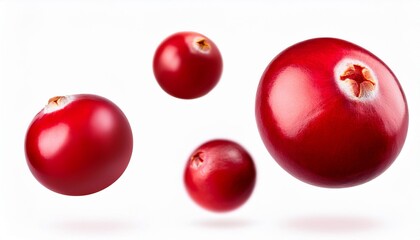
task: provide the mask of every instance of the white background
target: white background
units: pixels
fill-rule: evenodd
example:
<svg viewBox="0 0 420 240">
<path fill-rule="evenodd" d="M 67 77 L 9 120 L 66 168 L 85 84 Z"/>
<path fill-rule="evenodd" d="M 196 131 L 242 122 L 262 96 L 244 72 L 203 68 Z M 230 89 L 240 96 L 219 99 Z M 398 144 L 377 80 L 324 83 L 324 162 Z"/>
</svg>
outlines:
<svg viewBox="0 0 420 240">
<path fill-rule="evenodd" d="M 124 1 L 72 1 L 68 0 L 44 1 L 0 1 L 0 204 L 0 239 L 233 239 L 420 239 L 420 149 L 417 142 L 420 137 L 420 83 L 419 78 L 420 60 L 420 1 L 284 1 Z M 393 70 L 405 90 L 410 110 L 410 126 L 405 146 L 395 163 L 380 177 L 364 185 L 346 189 L 323 189 L 304 184 L 284 172 L 269 155 L 259 137 L 254 118 L 254 97 L 261 74 L 274 56 L 290 45 L 309 38 L 326 36 L 341 38 L 355 43 L 373 52 Z M 132 126 L 135 143 L 133 155 L 128 169 L 116 183 L 102 192 L 84 197 L 68 197 L 51 192 L 37 182 L 27 167 L 23 147 L 25 133 L 29 123 L 51 96 L 90 92 L 104 96 L 115 102 L 124 111 Z M 201 209 L 190 200 L 184 189 L 182 178 L 185 161 L 195 146 L 214 138 L 228 138 L 239 142 L 249 150 L 257 165 L 258 179 L 254 194 L 242 208 L 226 214 L 215 214 Z M 221 81 L 211 93 L 202 98 L 190 101 L 176 99 L 163 92 L 154 79 L 152 65 L 154 51 L 159 43 L 170 34 L 189 29 L 205 34 L 218 45 L 224 60 L 224 71 Z"/>
</svg>

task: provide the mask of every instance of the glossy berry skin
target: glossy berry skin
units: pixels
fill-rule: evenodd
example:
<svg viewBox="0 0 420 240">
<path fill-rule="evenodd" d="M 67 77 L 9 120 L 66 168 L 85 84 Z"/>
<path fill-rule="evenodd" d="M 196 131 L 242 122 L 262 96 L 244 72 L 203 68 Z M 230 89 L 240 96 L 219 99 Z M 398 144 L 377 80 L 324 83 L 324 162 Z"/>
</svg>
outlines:
<svg viewBox="0 0 420 240">
<path fill-rule="evenodd" d="M 52 98 L 47 106 L 37 114 L 28 128 L 25 143 L 26 158 L 30 170 L 38 181 L 49 189 L 58 193 L 75 196 L 91 194 L 106 188 L 116 181 L 123 173 L 128 165 L 132 154 L 133 140 L 130 124 L 124 114 L 114 103 L 100 96 L 86 94 Z"/>
<path fill-rule="evenodd" d="M 256 170 L 252 159 L 248 152 L 240 145 L 229 140 L 218 139 L 206 142 L 200 146 L 192 153 L 187 162 L 184 174 L 184 182 L 188 193 L 195 202 L 202 207 L 208 210 L 216 212 L 224 212 L 233 210 L 245 203 L 252 193 L 256 179 Z"/>
<path fill-rule="evenodd" d="M 194 99 L 205 95 L 213 89 L 217 84 L 221 76 L 223 63 L 221 55 L 217 47 L 210 39 L 203 35 L 195 32 L 180 32 L 172 35 L 167 38 L 160 44 L 155 53 L 153 63 L 153 68 L 155 77 L 161 88 L 169 94 L 175 97 L 183 99 Z"/>
<path fill-rule="evenodd" d="M 344 40 L 329 38 L 319 38 L 301 42 L 288 48 L 275 57 L 266 69 L 261 79 L 256 96 L 256 119 L 260 134 L 266 147 L 274 159 L 288 172 L 300 180 L 317 186 L 334 188 L 355 186 L 366 182 L 376 177 L 386 170 L 395 160 L 403 146 L 408 128 L 408 109 L 404 93 L 395 75 L 383 62 L 367 50 Z"/>
</svg>

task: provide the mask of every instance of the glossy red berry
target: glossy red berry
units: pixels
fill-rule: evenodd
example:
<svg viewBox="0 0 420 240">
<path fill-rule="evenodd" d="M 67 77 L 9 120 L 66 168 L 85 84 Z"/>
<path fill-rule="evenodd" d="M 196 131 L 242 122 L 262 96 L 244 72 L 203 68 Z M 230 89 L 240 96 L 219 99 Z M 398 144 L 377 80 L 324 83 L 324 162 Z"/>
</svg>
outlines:
<svg viewBox="0 0 420 240">
<path fill-rule="evenodd" d="M 223 63 L 221 55 L 217 47 L 212 40 L 201 34 L 193 32 L 179 32 L 168 37 L 160 44 L 155 53 L 153 63 L 153 68 L 155 77 L 161 88 L 169 94 L 175 97 L 185 99 L 191 99 L 203 96 L 212 90 L 217 84 L 221 76 Z"/>
<path fill-rule="evenodd" d="M 259 85 L 256 98 L 256 118 L 260 134 L 265 145 L 275 160 L 287 171 L 300 180 L 315 185 L 325 187 L 349 187 L 364 183 L 381 174 L 393 163 L 403 146 L 408 128 L 408 110 L 405 95 L 396 77 L 388 67 L 372 53 L 350 42 L 331 38 L 319 38 L 309 40 L 293 45 L 276 56 L 264 72 Z"/>
<path fill-rule="evenodd" d="M 37 180 L 46 187 L 55 192 L 67 195 L 85 195 L 97 192 L 107 187 L 113 183 L 122 175 L 130 161 L 133 145 L 132 131 L 127 119 L 121 110 L 113 103 L 105 98 L 94 95 L 75 95 L 50 98 L 48 105 L 36 115 L 28 129 L 25 141 L 25 149 L 27 162 L 31 171 Z"/>
<path fill-rule="evenodd" d="M 202 207 L 210 211 L 221 212 L 229 211 L 237 208 L 243 204 L 250 196 L 253 190 L 256 179 L 256 171 L 255 166 L 251 157 L 247 151 L 237 143 L 227 140 L 212 140 L 201 145 L 192 153 L 187 162 L 184 175 L 184 180 L 187 191 L 193 200 Z"/>
</svg>

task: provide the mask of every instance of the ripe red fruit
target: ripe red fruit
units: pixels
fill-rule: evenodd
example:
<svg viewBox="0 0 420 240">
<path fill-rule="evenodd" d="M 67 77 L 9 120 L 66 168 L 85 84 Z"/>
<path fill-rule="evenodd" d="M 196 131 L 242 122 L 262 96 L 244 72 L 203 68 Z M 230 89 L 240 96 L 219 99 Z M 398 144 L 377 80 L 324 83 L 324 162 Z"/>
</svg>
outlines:
<svg viewBox="0 0 420 240">
<path fill-rule="evenodd" d="M 132 153 L 133 141 L 132 132 L 128 120 L 120 109 L 113 103 L 105 98 L 94 95 L 74 95 L 70 96 L 57 97 L 50 99 L 48 105 L 36 115 L 28 129 L 25 142 L 25 147 L 27 162 L 31 171 L 37 180 L 46 187 L 55 192 L 67 195 L 85 195 L 97 192 L 107 187 L 116 181 L 126 169 Z"/>
<path fill-rule="evenodd" d="M 348 187 L 364 183 L 378 176 L 388 168 L 398 155 L 403 146 L 406 137 L 408 125 L 408 110 L 405 95 L 395 75 L 381 60 L 363 48 L 346 41 L 330 38 L 319 38 L 305 41 L 292 46 L 277 55 L 264 72 L 259 85 L 256 98 L 256 118 L 260 134 L 268 150 L 276 161 L 287 171 L 298 179 L 311 184 L 324 187 Z"/>
<path fill-rule="evenodd" d="M 255 166 L 251 157 L 245 149 L 237 143 L 227 140 L 212 140 L 201 145 L 192 153 L 187 162 L 184 175 L 184 182 L 188 193 L 195 202 L 207 210 L 218 212 L 223 212 L 235 209 L 242 205 L 250 196 L 253 190 L 255 184 L 256 174 Z"/>
<path fill-rule="evenodd" d="M 153 68 L 155 77 L 161 88 L 169 94 L 175 97 L 185 99 L 191 99 L 200 97 L 206 94 L 214 88 L 219 81 L 222 71 L 222 57 L 216 45 L 207 37 L 198 33 L 192 32 L 179 32 L 168 37 L 160 44 L 155 53 L 153 63 Z"/>
</svg>

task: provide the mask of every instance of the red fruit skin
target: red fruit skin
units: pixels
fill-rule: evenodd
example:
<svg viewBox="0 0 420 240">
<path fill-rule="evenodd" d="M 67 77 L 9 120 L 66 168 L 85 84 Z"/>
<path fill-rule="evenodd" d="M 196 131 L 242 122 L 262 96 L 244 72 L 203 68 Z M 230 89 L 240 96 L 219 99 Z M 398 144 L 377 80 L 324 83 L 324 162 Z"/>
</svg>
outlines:
<svg viewBox="0 0 420 240">
<path fill-rule="evenodd" d="M 184 174 L 184 182 L 188 193 L 195 202 L 202 207 L 210 211 L 219 212 L 224 212 L 233 210 L 244 204 L 251 195 L 253 191 L 256 180 L 256 171 L 254 163 L 250 155 L 243 147 L 236 143 L 229 140 L 218 139 L 207 142 L 198 147 L 191 155 L 187 162 Z"/>
<path fill-rule="evenodd" d="M 223 64 L 221 55 L 218 48 L 210 39 L 203 35 L 195 32 L 180 32 L 172 35 L 165 39 L 158 47 L 155 53 L 153 63 L 153 68 L 155 77 L 161 88 L 169 94 L 175 97 L 183 99 L 194 99 L 205 95 L 213 89 L 217 85 L 222 73 Z M 203 39 L 205 41 L 200 43 Z"/>
<path fill-rule="evenodd" d="M 105 98 L 94 95 L 73 95 L 71 102 L 62 109 L 49 113 L 39 112 L 29 126 L 25 141 L 25 149 L 27 162 L 30 170 L 38 181 L 52 191 L 66 195 L 71 195 L 75 196 L 91 194 L 106 188 L 117 180 L 125 170 L 129 163 L 131 157 L 133 145 L 133 138 L 131 128 L 127 119 L 121 110 L 113 103 Z"/>
<path fill-rule="evenodd" d="M 363 48 L 343 40 L 330 38 L 319 38 L 301 42 L 290 47 L 276 56 L 266 69 L 259 84 L 256 97 L 256 120 L 262 140 L 273 158 L 288 172 L 297 178 L 312 185 L 335 188 L 355 186 L 366 182 L 376 177 L 386 170 L 394 161 L 403 147 L 408 127 L 408 109 L 404 93 L 395 75 L 381 60 Z M 365 98 L 352 97 L 340 90 L 337 84 L 337 67 L 342 61 L 359 63 L 370 69 L 377 82 L 374 93 Z"/>
</svg>

